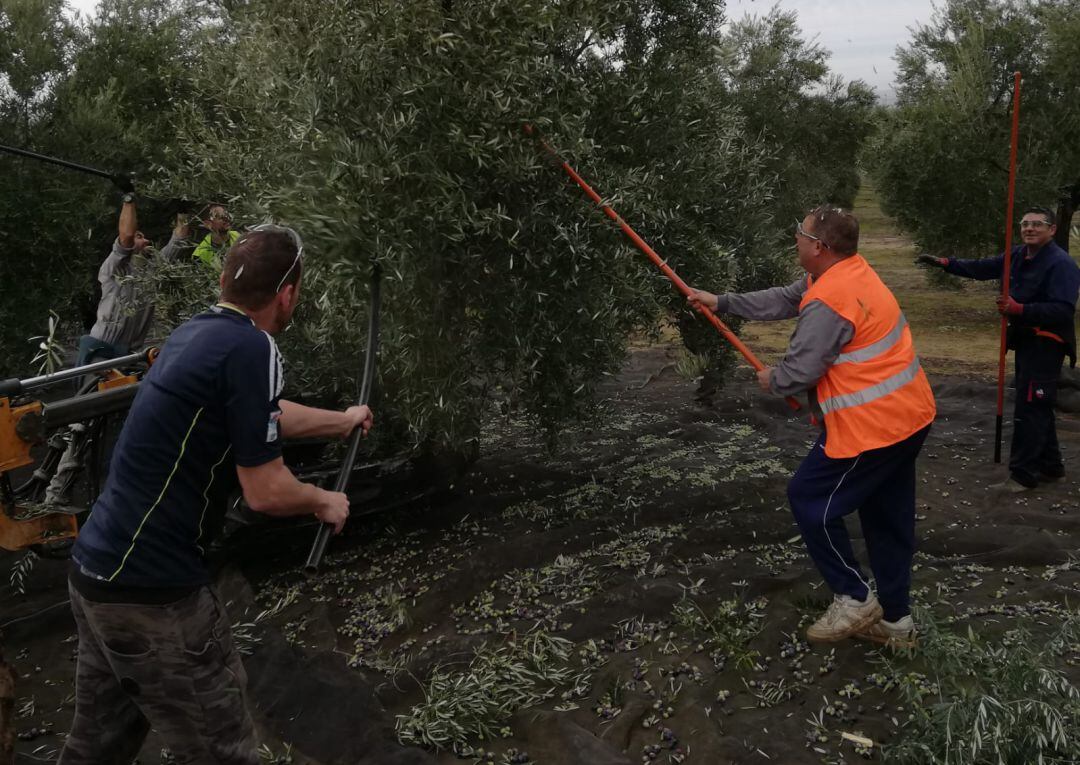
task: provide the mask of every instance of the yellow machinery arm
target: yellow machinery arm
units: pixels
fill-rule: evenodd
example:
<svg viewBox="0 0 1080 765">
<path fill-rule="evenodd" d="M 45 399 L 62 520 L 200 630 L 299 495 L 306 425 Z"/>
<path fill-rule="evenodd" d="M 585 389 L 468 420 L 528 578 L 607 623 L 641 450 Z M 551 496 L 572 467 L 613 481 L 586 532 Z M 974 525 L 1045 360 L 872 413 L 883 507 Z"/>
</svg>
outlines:
<svg viewBox="0 0 1080 765">
<path fill-rule="evenodd" d="M 74 537 L 77 533 L 77 522 L 74 516 L 64 513 L 49 513 L 18 521 L 9 515 L 8 503 L 4 502 L 5 507 L 0 512 L 0 548 L 13 551 L 22 549 L 49 541 Z M 20 425 L 24 418 L 39 419 L 44 405 L 39 401 L 13 408 L 8 398 L 0 398 L 0 473 L 5 475 L 13 470 L 34 463 L 29 451 L 34 441 L 20 435 Z"/>
<path fill-rule="evenodd" d="M 110 365 L 140 361 L 150 364 L 156 355 L 156 348 L 148 351 L 105 362 L 101 362 L 25 381 L 13 380 L 0 381 L 0 511 L 0 548 L 13 551 L 60 540 L 73 538 L 77 535 L 78 525 L 74 515 L 62 512 L 50 512 L 21 519 L 10 480 L 11 471 L 35 463 L 30 448 L 44 440 L 48 433 L 62 426 L 91 419 L 129 408 L 138 387 L 138 377 L 117 372 Z M 32 401 L 14 405 L 12 396 L 56 382 L 99 371 L 105 373 L 95 392 L 53 402 Z"/>
</svg>

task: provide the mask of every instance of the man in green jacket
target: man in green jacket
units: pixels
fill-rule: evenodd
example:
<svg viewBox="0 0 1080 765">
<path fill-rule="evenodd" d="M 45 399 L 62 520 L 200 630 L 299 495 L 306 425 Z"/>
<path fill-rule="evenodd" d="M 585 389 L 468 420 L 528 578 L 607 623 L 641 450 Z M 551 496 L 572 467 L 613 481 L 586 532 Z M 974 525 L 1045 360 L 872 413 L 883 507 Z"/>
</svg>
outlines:
<svg viewBox="0 0 1080 765">
<path fill-rule="evenodd" d="M 213 205 L 209 208 L 207 220 L 202 221 L 209 232 L 195 248 L 193 256 L 205 265 L 210 266 L 216 262 L 221 263 L 225 252 L 239 239 L 239 233 L 231 228 L 232 224 L 232 217 L 223 205 Z"/>
</svg>

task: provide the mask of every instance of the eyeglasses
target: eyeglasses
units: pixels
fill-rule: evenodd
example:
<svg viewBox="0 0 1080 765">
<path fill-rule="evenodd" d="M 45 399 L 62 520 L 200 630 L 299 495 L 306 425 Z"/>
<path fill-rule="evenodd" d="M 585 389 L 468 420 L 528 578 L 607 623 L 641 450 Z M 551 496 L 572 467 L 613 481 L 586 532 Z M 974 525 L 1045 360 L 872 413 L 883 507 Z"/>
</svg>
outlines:
<svg viewBox="0 0 1080 765">
<path fill-rule="evenodd" d="M 296 248 L 296 256 L 281 278 L 275 290 L 275 294 L 280 291 L 293 270 L 302 259 L 303 253 L 303 243 L 298 233 L 293 229 L 288 227 L 270 223 L 266 223 L 257 225 L 251 228 L 251 231 L 279 232 L 286 233 L 290 238 Z"/>
<path fill-rule="evenodd" d="M 828 248 L 828 244 L 823 239 L 808 232 L 803 228 L 802 221 L 798 220 L 796 222 L 796 234 L 812 240 L 820 242 L 824 247 Z"/>
<path fill-rule="evenodd" d="M 1040 228 L 1049 227 L 1050 223 L 1044 220 L 1024 220 L 1020 222 L 1020 229 L 1033 228 Z"/>
<path fill-rule="evenodd" d="M 204 208 L 208 213 L 205 219 L 211 221 L 221 221 L 232 222 L 232 216 L 227 209 L 220 205 L 212 204 L 208 208 Z M 198 217 L 202 218 L 202 213 L 200 213 Z"/>
</svg>

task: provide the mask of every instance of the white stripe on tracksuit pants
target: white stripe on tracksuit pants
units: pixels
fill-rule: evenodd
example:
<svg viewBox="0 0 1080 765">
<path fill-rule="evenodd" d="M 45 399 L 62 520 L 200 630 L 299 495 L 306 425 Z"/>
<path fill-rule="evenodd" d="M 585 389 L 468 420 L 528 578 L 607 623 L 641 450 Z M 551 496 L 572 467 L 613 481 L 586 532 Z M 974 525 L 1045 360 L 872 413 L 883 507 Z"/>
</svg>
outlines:
<svg viewBox="0 0 1080 765">
<path fill-rule="evenodd" d="M 928 426 L 906 439 L 888 447 L 866 451 L 854 458 L 836 459 L 828 457 L 824 450 L 825 436 L 823 432 L 789 483 L 788 494 L 792 510 L 810 555 L 832 592 L 864 600 L 869 592 L 869 581 L 855 558 L 844 517 L 858 511 L 872 571 L 886 621 L 895 621 L 910 613 L 910 590 L 911 566 L 915 548 L 915 462 L 929 430 Z"/>
</svg>

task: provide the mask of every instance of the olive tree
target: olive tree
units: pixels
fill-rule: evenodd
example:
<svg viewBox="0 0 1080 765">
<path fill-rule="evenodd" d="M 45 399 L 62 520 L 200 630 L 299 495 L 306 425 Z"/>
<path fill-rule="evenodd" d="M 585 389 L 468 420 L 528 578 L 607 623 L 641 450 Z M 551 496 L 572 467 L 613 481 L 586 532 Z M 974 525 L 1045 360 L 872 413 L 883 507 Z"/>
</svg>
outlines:
<svg viewBox="0 0 1080 765">
<path fill-rule="evenodd" d="M 305 236 L 308 304 L 284 344 L 292 347 L 293 386 L 327 395 L 349 393 L 362 343 L 369 268 L 377 262 L 386 274 L 380 378 L 401 437 L 461 444 L 474 439 L 482 408 L 496 390 L 548 427 L 590 412 L 596 384 L 619 367 L 630 333 L 655 325 L 672 292 L 521 130 L 532 123 L 693 281 L 723 286 L 738 270 L 756 271 L 751 259 L 770 259 L 772 182 L 761 173 L 766 152 L 733 109 L 714 108 L 715 80 L 697 73 L 715 52 L 716 24 L 687 24 L 693 18 L 719 20 L 719 6 L 708 2 L 583 2 L 569 5 L 541 0 L 448 3 L 424 1 L 362 5 L 311 1 L 261 3 L 233 13 L 229 43 L 208 52 L 196 97 L 185 112 L 174 166 L 196 196 L 208 188 L 228 188 L 248 221 L 271 218 L 295 225 Z"/>
<path fill-rule="evenodd" d="M 5 352 L 0 355 L 0 374 L 15 374 L 20 360 L 24 363 L 30 360 L 25 339 L 34 333 L 24 316 L 36 313 L 42 327 L 48 315 L 48 296 L 52 289 L 64 283 L 64 272 L 57 273 L 43 257 L 45 250 L 32 250 L 32 244 L 49 236 L 44 213 L 67 189 L 64 178 L 24 161 L 3 154 L 0 158 L 4 181 L 0 186 L 0 246 L 4 265 L 0 287 L 0 342 Z M 42 2 L 35 0 L 13 0 L 0 7 L 0 144 L 29 146 L 37 124 L 52 111 L 52 89 L 68 67 L 75 31 L 64 15 L 62 1 Z"/>
<path fill-rule="evenodd" d="M 725 34 L 718 0 L 667 0 L 476 2 L 417 0 L 356 6 L 324 0 L 270 1 L 232 6 L 225 29 L 206 47 L 195 73 L 195 96 L 179 110 L 180 138 L 163 164 L 170 183 L 182 182 L 193 199 L 224 189 L 246 222 L 274 219 L 296 226 L 305 237 L 308 300 L 288 336 L 294 391 L 341 399 L 352 394 L 362 339 L 369 268 L 378 262 L 386 275 L 381 376 L 392 439 L 470 443 L 485 405 L 496 394 L 531 414 L 545 430 L 593 411 L 595 385 L 619 368 L 629 336 L 674 315 L 688 345 L 720 366 L 724 345 L 700 322 L 689 319 L 682 299 L 522 132 L 524 123 L 535 125 L 690 282 L 721 289 L 753 289 L 786 278 L 790 260 L 783 223 L 776 219 L 844 187 L 868 121 L 865 94 L 829 78 L 821 53 L 804 45 L 791 18 L 781 16 Z M 767 115 L 753 88 L 767 88 L 768 72 L 738 62 L 763 58 L 771 45 L 795 70 L 785 81 L 786 110 Z M 847 125 L 840 138 L 776 141 L 820 123 Z M 820 154 L 826 145 L 832 154 L 794 184 L 790 154 Z"/>
<path fill-rule="evenodd" d="M 772 156 L 766 168 L 774 178 L 782 179 L 784 190 L 775 207 L 776 214 L 784 222 L 800 218 L 808 208 L 822 201 L 850 207 L 859 188 L 858 155 L 872 128 L 872 113 L 877 98 L 863 81 L 845 82 L 828 70 L 829 52 L 819 45 L 805 40 L 795 14 L 774 8 L 766 16 L 749 16 L 733 23 L 723 45 L 722 76 L 739 111 L 746 116 L 746 130 L 768 142 Z"/>
<path fill-rule="evenodd" d="M 103 0 L 92 20 L 78 21 L 68 17 L 60 0 L 6 0 L 0 8 L 0 142 L 115 172 L 134 172 L 138 186 L 164 158 L 163 147 L 173 144 L 173 105 L 190 99 L 187 78 L 202 38 L 213 33 L 214 7 L 196 0 Z M 5 182 L 0 185 L 0 243 L 5 268 L 0 286 L 0 374 L 24 374 L 31 354 L 25 339 L 43 330 L 51 308 L 61 315 L 65 334 L 81 334 L 92 324 L 97 296 L 95 275 L 115 236 L 120 194 L 105 180 L 3 153 L 0 163 Z M 140 200 L 140 224 L 158 239 L 169 229 L 168 205 L 146 197 Z"/>
<path fill-rule="evenodd" d="M 1015 70 L 1023 73 L 1017 191 L 1017 206 L 1061 203 L 1061 242 L 1066 245 L 1073 210 L 1080 201 L 1080 113 L 1075 106 L 1080 98 L 1080 6 L 1065 0 L 950 0 L 937 11 L 931 21 L 915 31 L 912 41 L 898 50 L 898 105 L 884 120 L 871 161 L 886 208 L 925 250 L 940 254 L 974 257 L 1001 250 L 1007 191 L 1013 76 Z"/>
<path fill-rule="evenodd" d="M 843 197 L 866 125 L 864 91 L 829 78 L 822 52 L 803 43 L 791 18 L 777 14 L 724 31 L 721 0 L 522 1 L 411 0 L 357 4 L 320 0 L 211 3 L 200 0 L 107 0 L 92 23 L 72 24 L 53 12 L 56 56 L 43 56 L 38 79 L 22 89 L 36 108 L 13 142 L 113 169 L 137 169 L 144 194 L 141 223 L 162 235 L 168 222 L 153 198 L 228 199 L 241 225 L 271 219 L 294 225 L 305 236 L 305 302 L 283 343 L 290 358 L 290 394 L 335 403 L 353 397 L 367 309 L 367 278 L 374 263 L 385 273 L 380 429 L 392 442 L 474 444 L 481 412 L 494 396 L 529 413 L 549 433 L 568 419 L 593 414 L 595 386 L 620 366 L 629 338 L 674 317 L 688 346 L 721 371 L 726 350 L 713 331 L 687 313 L 682 299 L 521 130 L 532 123 L 690 282 L 720 290 L 761 288 L 789 275 L 789 215 L 816 200 Z M 26 201 L 4 189 L 0 203 L 31 211 L 7 245 L 26 254 L 26 280 L 41 283 L 23 305 L 71 305 L 80 288 L 91 309 L 93 273 L 115 230 L 116 197 L 76 179 L 24 168 Z M 214 273 L 182 263 L 150 273 L 167 326 L 203 307 L 215 292 Z"/>
</svg>

